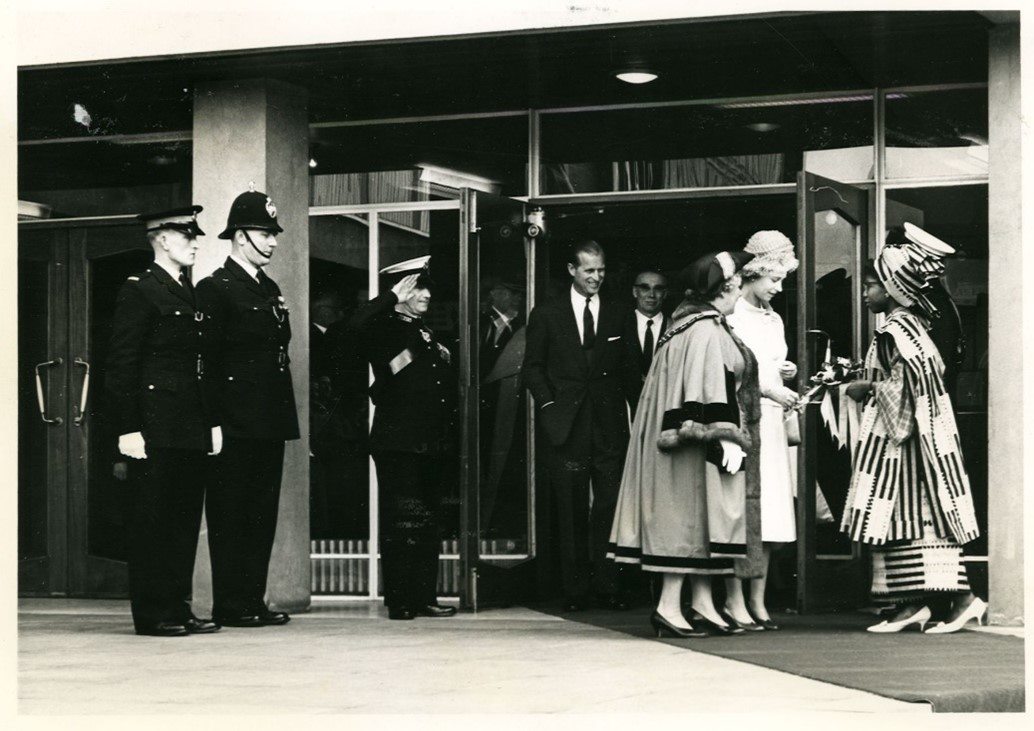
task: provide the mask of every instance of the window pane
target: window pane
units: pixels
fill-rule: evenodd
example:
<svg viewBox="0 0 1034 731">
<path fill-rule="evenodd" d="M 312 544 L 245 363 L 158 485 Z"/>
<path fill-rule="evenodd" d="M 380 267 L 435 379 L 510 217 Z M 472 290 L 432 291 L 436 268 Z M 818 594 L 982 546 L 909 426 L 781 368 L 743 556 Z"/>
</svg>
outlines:
<svg viewBox="0 0 1034 731">
<path fill-rule="evenodd" d="M 913 93 L 889 93 L 886 98 L 886 175 L 891 178 L 922 178 L 988 174 L 988 105 L 986 88 L 974 89 Z"/>
<path fill-rule="evenodd" d="M 840 181 L 870 180 L 873 170 L 873 103 L 870 95 L 795 101 L 767 101 L 542 115 L 542 193 L 553 194 L 792 183 L 802 168 Z"/>
<path fill-rule="evenodd" d="M 527 116 L 482 119 L 322 128 L 311 130 L 310 204 L 317 206 L 416 201 L 455 197 L 458 187 L 471 187 L 509 196 L 526 195 L 528 147 Z"/>
<path fill-rule="evenodd" d="M 118 215 L 190 205 L 192 173 L 192 142 L 178 142 L 135 144 L 121 144 L 99 140 L 87 142 L 24 145 L 19 148 L 19 199 L 49 206 L 51 217 Z"/>
</svg>

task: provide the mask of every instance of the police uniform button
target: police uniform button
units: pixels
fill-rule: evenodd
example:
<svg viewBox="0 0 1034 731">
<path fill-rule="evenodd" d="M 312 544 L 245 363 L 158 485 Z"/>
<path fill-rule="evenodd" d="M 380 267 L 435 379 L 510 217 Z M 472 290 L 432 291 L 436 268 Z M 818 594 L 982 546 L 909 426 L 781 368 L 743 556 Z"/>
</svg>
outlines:
<svg viewBox="0 0 1034 731">
<path fill-rule="evenodd" d="M 150 390 L 154 390 L 155 386 L 153 384 L 149 384 L 148 389 Z"/>
<path fill-rule="evenodd" d="M 234 377 L 232 376 L 228 376 L 228 381 L 233 381 L 234 379 Z"/>
<path fill-rule="evenodd" d="M 174 315 L 178 316 L 182 313 L 180 311 L 176 311 L 175 310 Z"/>
</svg>

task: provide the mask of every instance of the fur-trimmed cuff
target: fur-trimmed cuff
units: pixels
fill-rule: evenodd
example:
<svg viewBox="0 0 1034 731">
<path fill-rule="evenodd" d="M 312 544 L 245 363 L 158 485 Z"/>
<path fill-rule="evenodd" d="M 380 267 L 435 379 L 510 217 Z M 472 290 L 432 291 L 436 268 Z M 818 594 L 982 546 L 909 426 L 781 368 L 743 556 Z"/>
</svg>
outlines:
<svg viewBox="0 0 1034 731">
<path fill-rule="evenodd" d="M 751 448 L 751 439 L 747 433 L 731 424 L 720 425 L 716 424 L 703 425 L 692 421 L 684 421 L 677 432 L 679 442 L 701 442 L 705 443 L 716 442 L 724 439 L 737 444 L 747 451 Z"/>
<path fill-rule="evenodd" d="M 661 432 L 657 441 L 657 446 L 660 451 L 665 452 L 673 451 L 681 444 L 677 429 L 668 429 Z"/>
</svg>

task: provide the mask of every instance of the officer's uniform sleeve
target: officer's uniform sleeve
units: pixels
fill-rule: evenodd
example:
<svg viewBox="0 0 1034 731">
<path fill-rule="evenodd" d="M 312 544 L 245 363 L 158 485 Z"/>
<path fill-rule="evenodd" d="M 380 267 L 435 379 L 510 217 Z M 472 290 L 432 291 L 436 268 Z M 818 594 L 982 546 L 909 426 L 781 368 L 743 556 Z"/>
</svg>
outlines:
<svg viewBox="0 0 1034 731">
<path fill-rule="evenodd" d="M 389 290 L 369 301 L 357 307 L 347 321 L 346 328 L 357 332 L 363 332 L 368 330 L 381 318 L 389 314 L 398 302 L 398 298 L 393 291 Z"/>
<path fill-rule="evenodd" d="M 203 379 L 208 426 L 213 427 L 222 425 L 222 399 L 226 384 L 223 363 L 224 342 L 229 310 L 222 292 L 212 277 L 206 277 L 196 284 L 195 293 L 198 307 L 208 319 L 205 350 L 203 357 L 205 371 Z"/>
<path fill-rule="evenodd" d="M 152 309 L 140 290 L 138 280 L 130 279 L 123 284 L 118 294 L 114 314 L 106 377 L 109 391 L 113 400 L 115 425 L 118 436 L 143 430 L 140 409 L 140 362 L 152 315 Z"/>
</svg>

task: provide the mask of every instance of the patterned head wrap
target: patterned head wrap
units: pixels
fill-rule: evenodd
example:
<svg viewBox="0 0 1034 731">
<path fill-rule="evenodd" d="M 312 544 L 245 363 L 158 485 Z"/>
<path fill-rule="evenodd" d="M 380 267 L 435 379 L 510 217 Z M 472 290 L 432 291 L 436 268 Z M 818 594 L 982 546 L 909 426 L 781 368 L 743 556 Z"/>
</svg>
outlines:
<svg viewBox="0 0 1034 731">
<path fill-rule="evenodd" d="M 955 251 L 952 247 L 913 224 L 904 223 L 905 242 L 888 244 L 882 250 L 875 263 L 876 274 L 891 297 L 906 307 L 917 307 L 928 317 L 937 316 L 937 309 L 926 296 L 930 288 L 930 282 L 940 277 L 945 270 L 944 259 Z"/>
</svg>

